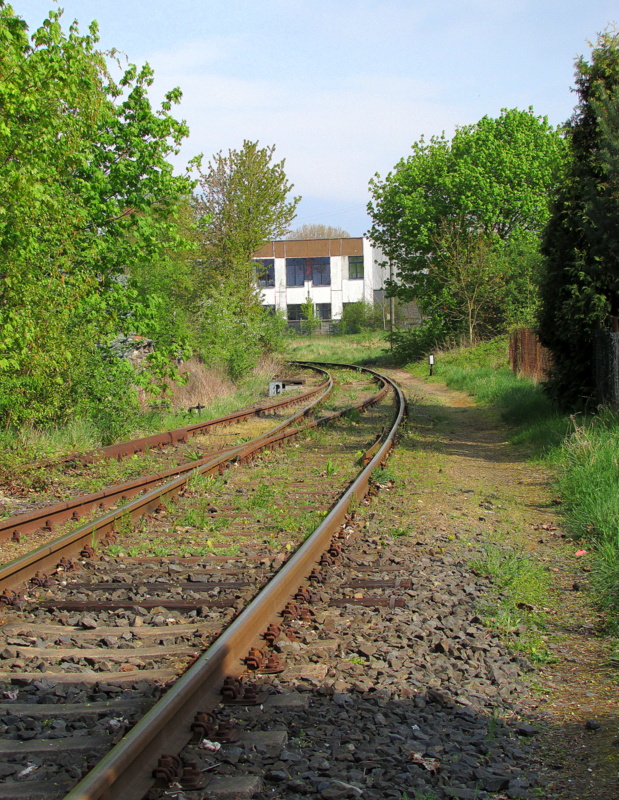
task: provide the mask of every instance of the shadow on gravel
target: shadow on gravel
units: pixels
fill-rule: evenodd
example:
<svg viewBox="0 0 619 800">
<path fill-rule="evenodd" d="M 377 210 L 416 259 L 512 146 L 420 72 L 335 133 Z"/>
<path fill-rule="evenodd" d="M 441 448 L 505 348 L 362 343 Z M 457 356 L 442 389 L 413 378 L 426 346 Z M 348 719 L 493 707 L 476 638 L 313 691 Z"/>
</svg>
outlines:
<svg viewBox="0 0 619 800">
<path fill-rule="evenodd" d="M 488 427 L 487 418 L 480 409 L 473 407 L 438 406 L 409 402 L 409 424 L 414 433 L 423 437 L 424 441 L 421 446 L 414 436 L 403 436 L 398 445 L 407 450 L 418 450 L 422 448 L 429 448 L 449 456 L 486 461 L 496 464 L 524 464 L 527 460 L 517 447 L 506 447 L 506 433 L 493 427 Z"/>
<path fill-rule="evenodd" d="M 277 696 L 277 706 L 267 702 L 262 707 L 238 709 L 231 715 L 244 731 L 287 731 L 287 743 L 283 746 L 269 746 L 268 741 L 253 746 L 239 743 L 224 746 L 217 759 L 204 756 L 205 764 L 218 759 L 229 774 L 250 771 L 265 778 L 265 789 L 256 797 L 287 800 L 364 798 L 368 800 L 445 800 L 450 797 L 471 800 L 539 797 L 533 790 L 536 785 L 534 727 L 526 725 L 508 725 L 497 715 L 487 715 L 480 710 L 454 703 L 447 694 L 439 690 L 409 687 L 409 698 L 392 698 L 388 689 L 383 688 L 364 692 L 338 691 L 337 681 L 331 687 L 310 689 L 306 683 Z"/>
</svg>

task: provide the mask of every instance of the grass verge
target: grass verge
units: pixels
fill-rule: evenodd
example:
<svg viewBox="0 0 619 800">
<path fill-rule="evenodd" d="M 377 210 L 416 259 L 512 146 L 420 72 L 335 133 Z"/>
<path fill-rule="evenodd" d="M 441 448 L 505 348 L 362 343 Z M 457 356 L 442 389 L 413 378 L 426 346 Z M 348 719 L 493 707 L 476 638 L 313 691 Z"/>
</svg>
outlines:
<svg viewBox="0 0 619 800">
<path fill-rule="evenodd" d="M 334 362 L 360 364 L 375 363 L 377 359 L 384 358 L 388 348 L 384 332 L 376 331 L 368 331 L 357 334 L 330 336 L 295 336 L 289 339 L 287 348 L 286 357 L 292 360 L 330 361 Z"/>
</svg>

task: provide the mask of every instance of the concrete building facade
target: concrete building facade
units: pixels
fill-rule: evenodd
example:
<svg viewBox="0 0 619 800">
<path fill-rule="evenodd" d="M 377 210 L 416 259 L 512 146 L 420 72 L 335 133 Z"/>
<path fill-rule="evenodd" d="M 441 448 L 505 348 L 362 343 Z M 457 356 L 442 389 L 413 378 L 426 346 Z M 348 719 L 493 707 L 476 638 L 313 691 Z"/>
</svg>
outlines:
<svg viewBox="0 0 619 800">
<path fill-rule="evenodd" d="M 388 267 L 379 266 L 384 260 L 383 253 L 364 237 L 351 238 L 292 240 L 273 241 L 266 244 L 254 254 L 259 288 L 261 289 L 263 305 L 284 312 L 290 323 L 300 320 L 300 306 L 310 297 L 315 306 L 317 315 L 323 320 L 336 320 L 340 318 L 345 304 L 363 300 L 371 304 L 384 301 L 385 280 L 389 277 Z"/>
</svg>

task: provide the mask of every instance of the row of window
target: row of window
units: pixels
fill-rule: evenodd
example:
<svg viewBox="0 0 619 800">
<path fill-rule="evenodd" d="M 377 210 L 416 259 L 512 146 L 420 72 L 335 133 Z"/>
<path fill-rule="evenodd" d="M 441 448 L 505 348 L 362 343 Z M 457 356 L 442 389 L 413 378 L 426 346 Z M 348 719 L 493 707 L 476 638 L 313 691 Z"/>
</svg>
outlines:
<svg viewBox="0 0 619 800">
<path fill-rule="evenodd" d="M 315 303 L 315 312 L 317 317 L 322 320 L 331 320 L 332 309 L 331 303 Z M 287 319 L 290 321 L 299 321 L 304 319 L 302 313 L 300 304 L 287 304 Z"/>
<path fill-rule="evenodd" d="M 331 286 L 331 280 L 330 257 L 316 257 L 312 258 L 286 258 L 286 287 L 293 287 L 304 286 L 306 282 L 312 282 L 314 286 Z M 274 259 L 256 259 L 256 272 L 259 287 L 275 287 L 275 280 Z M 349 256 L 349 279 L 363 279 L 364 273 L 363 256 Z"/>
</svg>

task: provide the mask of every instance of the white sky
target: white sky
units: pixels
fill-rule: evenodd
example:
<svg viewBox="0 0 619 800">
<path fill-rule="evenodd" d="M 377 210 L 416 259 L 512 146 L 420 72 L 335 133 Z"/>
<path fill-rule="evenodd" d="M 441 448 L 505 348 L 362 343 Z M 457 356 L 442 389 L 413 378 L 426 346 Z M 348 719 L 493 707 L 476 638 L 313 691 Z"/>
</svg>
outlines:
<svg viewBox="0 0 619 800">
<path fill-rule="evenodd" d="M 201 151 L 207 161 L 216 151 L 241 148 L 244 138 L 276 146 L 275 158 L 286 160 L 286 173 L 303 199 L 294 226 L 314 222 L 340 226 L 359 236 L 370 226 L 366 212 L 369 179 L 377 172 L 384 177 L 422 135 L 452 134 L 456 126 L 474 123 L 484 115 L 497 116 L 502 108 L 529 108 L 558 125 L 570 116 L 576 99 L 572 91 L 575 57 L 589 54 L 588 42 L 611 23 L 619 22 L 619 5 L 608 0 L 224 0 L 62 0 L 64 28 L 76 18 L 84 31 L 92 19 L 99 21 L 102 49 L 117 48 L 136 64 L 148 61 L 155 70 L 154 101 L 175 85 L 183 89 L 183 103 L 173 113 L 187 120 L 192 132 L 183 149 L 183 163 Z M 53 0 L 12 0 L 13 9 L 35 29 L 54 5 Z"/>
</svg>

